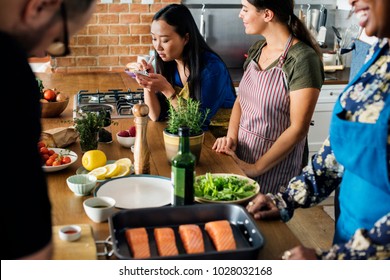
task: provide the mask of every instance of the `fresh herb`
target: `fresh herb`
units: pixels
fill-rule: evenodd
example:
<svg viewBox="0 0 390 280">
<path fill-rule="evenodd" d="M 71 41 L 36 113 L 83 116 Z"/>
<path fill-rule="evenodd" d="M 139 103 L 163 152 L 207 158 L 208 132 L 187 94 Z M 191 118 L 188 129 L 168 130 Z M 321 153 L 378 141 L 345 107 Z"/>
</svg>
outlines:
<svg viewBox="0 0 390 280">
<path fill-rule="evenodd" d="M 43 81 L 37 77 L 36 76 L 36 80 L 38 84 L 38 87 L 41 93 L 42 93 L 44 88 Z"/>
<path fill-rule="evenodd" d="M 176 109 L 170 102 L 169 106 L 167 128 L 167 132 L 174 134 L 178 134 L 179 127 L 185 126 L 189 127 L 190 131 L 190 135 L 195 135 L 199 134 L 203 131 L 202 128 L 210 111 L 208 108 L 203 112 L 200 107 L 200 101 L 190 98 L 187 100 L 182 97 L 178 97 L 177 101 L 177 105 Z"/>
<path fill-rule="evenodd" d="M 256 188 L 257 184 L 254 180 L 252 183 L 248 180 L 240 178 L 236 176 L 214 176 L 210 173 L 207 173 L 204 175 L 196 177 L 194 185 L 194 192 L 196 197 L 200 197 L 208 200 L 215 201 L 233 201 L 245 198 L 254 195 L 256 192 Z"/>
</svg>

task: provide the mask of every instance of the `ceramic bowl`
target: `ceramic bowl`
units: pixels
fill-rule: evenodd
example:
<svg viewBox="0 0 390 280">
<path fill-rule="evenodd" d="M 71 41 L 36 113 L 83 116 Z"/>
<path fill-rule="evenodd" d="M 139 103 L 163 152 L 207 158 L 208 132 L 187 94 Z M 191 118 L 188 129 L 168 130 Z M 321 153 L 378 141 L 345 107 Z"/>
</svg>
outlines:
<svg viewBox="0 0 390 280">
<path fill-rule="evenodd" d="M 68 105 L 69 101 L 69 98 L 65 100 L 58 102 L 52 102 L 42 103 L 41 101 L 41 117 L 44 118 L 50 118 L 57 117 L 65 110 Z"/>
<path fill-rule="evenodd" d="M 65 241 L 73 241 L 78 240 L 81 236 L 81 227 L 76 225 L 68 225 L 70 226 L 65 226 L 60 228 L 59 231 L 59 238 Z"/>
<path fill-rule="evenodd" d="M 96 185 L 97 184 L 97 180 L 96 176 L 91 175 L 87 174 L 77 174 L 71 176 L 67 178 L 67 184 L 70 189 L 75 195 L 80 196 L 84 196 L 89 195 Z"/>
<path fill-rule="evenodd" d="M 94 197 L 87 199 L 83 202 L 83 205 L 85 212 L 89 218 L 93 221 L 97 223 L 99 223 L 107 221 L 110 216 L 115 212 L 115 206 L 116 202 L 114 198 L 108 197 L 103 196 L 101 197 Z"/>
<path fill-rule="evenodd" d="M 137 137 L 123 137 L 118 135 L 119 131 L 116 135 L 117 140 L 121 146 L 125 147 L 126 148 L 131 148 L 132 144 L 133 146 L 135 142 L 135 138 Z"/>
</svg>

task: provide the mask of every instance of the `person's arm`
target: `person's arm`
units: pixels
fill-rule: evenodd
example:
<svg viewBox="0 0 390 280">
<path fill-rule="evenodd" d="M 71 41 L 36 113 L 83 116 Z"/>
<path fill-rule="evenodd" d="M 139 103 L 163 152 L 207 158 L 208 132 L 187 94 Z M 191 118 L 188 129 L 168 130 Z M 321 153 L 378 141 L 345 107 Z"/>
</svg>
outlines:
<svg viewBox="0 0 390 280">
<path fill-rule="evenodd" d="M 241 109 L 239 101 L 239 97 L 238 96 L 234 104 L 230 118 L 229 123 L 228 129 L 226 137 L 221 137 L 217 138 L 212 148 L 213 149 L 217 152 L 224 152 L 226 148 L 226 147 L 231 149 L 234 151 L 236 150 L 238 139 L 238 135 L 239 125 L 241 114 Z"/>
<path fill-rule="evenodd" d="M 175 102 L 175 91 L 172 85 L 167 81 L 165 77 L 160 74 L 150 73 L 149 72 L 149 76 L 139 75 L 141 74 L 136 74 L 136 79 L 140 86 L 144 87 L 144 98 L 145 104 L 149 105 L 149 116 L 152 121 L 156 121 L 160 119 L 161 113 L 162 108 L 161 103 L 157 95 L 160 92 L 169 100 L 173 103 Z"/>
<path fill-rule="evenodd" d="M 334 155 L 328 138 L 326 139 L 318 153 L 312 157 L 311 164 L 305 167 L 301 174 L 291 179 L 285 191 L 275 195 L 271 194 L 260 194 L 247 206 L 247 210 L 254 215 L 255 219 L 271 219 L 280 218 L 286 222 L 292 218 L 295 208 L 307 208 L 316 205 L 329 196 L 332 192 L 340 183 L 343 175 L 344 169 L 336 160 Z"/>
</svg>

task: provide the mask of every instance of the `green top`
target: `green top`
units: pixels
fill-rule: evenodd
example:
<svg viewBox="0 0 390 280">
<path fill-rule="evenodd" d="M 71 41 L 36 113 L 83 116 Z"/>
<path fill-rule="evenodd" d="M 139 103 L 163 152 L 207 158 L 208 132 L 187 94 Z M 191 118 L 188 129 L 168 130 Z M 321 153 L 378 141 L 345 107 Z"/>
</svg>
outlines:
<svg viewBox="0 0 390 280">
<path fill-rule="evenodd" d="M 321 59 L 311 47 L 300 41 L 294 45 L 291 46 L 289 50 L 284 64 L 282 67 L 283 72 L 286 74 L 289 90 L 293 91 L 305 88 L 314 88 L 321 89 L 325 77 L 323 64 Z M 252 59 L 257 63 L 262 49 L 266 44 L 266 40 L 260 40 L 253 44 L 248 51 L 248 57 L 244 63 L 244 71 Z M 277 65 L 279 58 L 266 68 L 269 69 Z"/>
</svg>

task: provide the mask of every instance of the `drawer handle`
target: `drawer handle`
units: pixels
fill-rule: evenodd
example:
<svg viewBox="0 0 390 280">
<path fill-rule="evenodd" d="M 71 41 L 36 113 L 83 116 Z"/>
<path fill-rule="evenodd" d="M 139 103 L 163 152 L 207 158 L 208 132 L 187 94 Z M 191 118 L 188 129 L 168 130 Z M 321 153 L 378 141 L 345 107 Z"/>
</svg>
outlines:
<svg viewBox="0 0 390 280">
<path fill-rule="evenodd" d="M 310 125 L 310 126 L 314 126 L 315 125 L 315 121 L 313 120 L 311 120 Z"/>
</svg>

